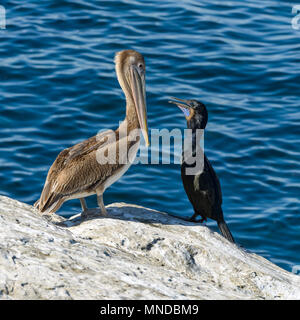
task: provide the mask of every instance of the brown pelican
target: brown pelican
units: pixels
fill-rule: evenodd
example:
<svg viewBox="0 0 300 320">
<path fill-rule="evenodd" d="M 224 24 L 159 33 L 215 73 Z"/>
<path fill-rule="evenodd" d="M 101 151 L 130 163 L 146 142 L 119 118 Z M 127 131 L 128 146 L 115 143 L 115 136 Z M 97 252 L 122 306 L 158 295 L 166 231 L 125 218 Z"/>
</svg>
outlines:
<svg viewBox="0 0 300 320">
<path fill-rule="evenodd" d="M 35 203 L 35 207 L 42 213 L 56 212 L 65 201 L 72 199 L 80 199 L 83 216 L 95 211 L 87 208 L 85 197 L 96 194 L 99 207 L 103 216 L 107 214 L 103 201 L 103 194 L 106 189 L 123 175 L 128 169 L 135 157 L 140 143 L 140 131 L 142 131 L 147 146 L 149 145 L 145 89 L 145 62 L 143 56 L 139 53 L 133 50 L 125 50 L 117 53 L 115 57 L 115 63 L 117 78 L 126 98 L 126 115 L 125 119 L 115 131 L 109 130 L 103 132 L 84 141 L 62 151 L 58 156 L 50 168 L 39 200 Z"/>
</svg>

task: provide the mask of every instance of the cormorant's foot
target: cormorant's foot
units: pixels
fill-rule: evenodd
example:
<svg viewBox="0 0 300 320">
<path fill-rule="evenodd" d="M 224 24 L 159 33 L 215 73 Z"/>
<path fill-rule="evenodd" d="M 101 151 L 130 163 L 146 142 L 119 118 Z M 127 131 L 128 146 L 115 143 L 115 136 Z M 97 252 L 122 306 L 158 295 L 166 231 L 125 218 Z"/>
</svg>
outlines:
<svg viewBox="0 0 300 320">
<path fill-rule="evenodd" d="M 202 223 L 207 221 L 207 219 L 206 218 L 202 218 L 198 220 L 196 220 L 196 217 L 198 216 L 193 217 L 195 216 L 192 216 L 189 221 L 196 223 Z"/>
</svg>

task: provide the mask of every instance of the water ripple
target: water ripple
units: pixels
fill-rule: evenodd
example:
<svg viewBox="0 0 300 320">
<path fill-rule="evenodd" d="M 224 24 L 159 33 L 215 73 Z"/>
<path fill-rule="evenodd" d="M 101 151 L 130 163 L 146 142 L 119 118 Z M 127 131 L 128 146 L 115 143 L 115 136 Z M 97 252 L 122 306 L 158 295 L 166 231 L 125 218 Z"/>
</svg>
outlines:
<svg viewBox="0 0 300 320">
<path fill-rule="evenodd" d="M 115 77 L 113 61 L 115 52 L 129 47 L 144 53 L 147 65 L 147 87 L 149 128 L 185 128 L 185 122 L 179 111 L 169 106 L 167 102 L 170 96 L 196 98 L 206 103 L 209 113 L 209 121 L 205 135 L 205 149 L 220 178 L 224 197 L 224 212 L 237 241 L 247 248 L 262 255 L 288 270 L 300 262 L 299 250 L 300 232 L 299 198 L 300 158 L 299 64 L 300 32 L 291 28 L 291 4 L 268 0 L 251 2 L 206 0 L 164 1 L 104 1 L 90 2 L 85 0 L 43 1 L 34 0 L 24 4 L 14 0 L 7 0 L 7 28 L 0 31 L 1 44 L 0 53 L 1 80 L 0 109 L 0 165 L 1 193 L 32 204 L 39 196 L 49 167 L 62 149 L 96 134 L 101 128 L 115 128 L 125 115 L 123 95 Z M 130 168 L 126 175 L 105 193 L 105 202 L 123 201 L 133 202 L 179 215 L 190 216 L 193 211 L 181 185 L 179 165 L 137 165 Z M 63 206 L 61 214 L 75 213 L 80 210 L 78 201 L 71 201 Z M 208 222 L 209 226 L 216 230 L 215 222 Z M 89 199 L 89 205 L 95 205 L 95 199 Z"/>
</svg>

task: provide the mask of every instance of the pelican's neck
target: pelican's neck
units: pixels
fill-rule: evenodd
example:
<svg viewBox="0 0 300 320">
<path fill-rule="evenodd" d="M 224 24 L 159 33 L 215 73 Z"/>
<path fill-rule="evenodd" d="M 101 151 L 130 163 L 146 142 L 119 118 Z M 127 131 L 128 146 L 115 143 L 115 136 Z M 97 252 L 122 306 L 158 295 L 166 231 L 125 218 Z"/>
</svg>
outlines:
<svg viewBox="0 0 300 320">
<path fill-rule="evenodd" d="M 126 101 L 126 116 L 123 122 L 122 121 L 123 125 L 127 124 L 128 130 L 131 130 L 139 128 L 140 128 L 133 97 L 132 94 L 128 81 L 125 76 L 125 72 L 120 61 L 118 61 L 116 65 L 116 69 L 117 77 L 119 83 L 125 95 Z"/>
<path fill-rule="evenodd" d="M 125 120 L 127 123 L 129 129 L 136 129 L 140 128 L 140 124 L 139 123 L 137 114 L 135 106 L 133 102 L 127 101 L 126 108 L 126 115 Z"/>
<path fill-rule="evenodd" d="M 126 116 L 124 120 L 120 123 L 119 127 L 116 131 L 119 138 L 122 137 L 127 136 L 127 138 L 131 141 L 136 141 L 137 137 L 141 136 L 140 135 L 140 127 L 137 115 L 135 109 L 135 107 L 132 103 L 131 105 L 127 103 L 126 108 Z"/>
<path fill-rule="evenodd" d="M 140 141 L 140 127 L 134 104 L 128 104 L 128 102 L 127 101 L 126 110 L 126 115 L 125 119 L 121 122 L 118 129 L 117 128 L 117 132 L 119 139 L 126 136 L 128 140 L 132 142 L 136 142 Z"/>
</svg>

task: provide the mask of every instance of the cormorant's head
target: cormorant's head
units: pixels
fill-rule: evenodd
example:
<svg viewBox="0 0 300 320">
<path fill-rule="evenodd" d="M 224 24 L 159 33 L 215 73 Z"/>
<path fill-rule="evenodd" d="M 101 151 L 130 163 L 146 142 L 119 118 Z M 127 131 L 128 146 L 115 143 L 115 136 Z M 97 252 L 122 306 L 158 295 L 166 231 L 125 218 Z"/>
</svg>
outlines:
<svg viewBox="0 0 300 320">
<path fill-rule="evenodd" d="M 186 100 L 172 97 L 172 99 L 177 101 L 168 101 L 177 105 L 183 112 L 187 121 L 188 125 L 189 128 L 198 129 L 205 129 L 208 119 L 208 115 L 207 110 L 204 104 L 196 100 Z"/>
</svg>

